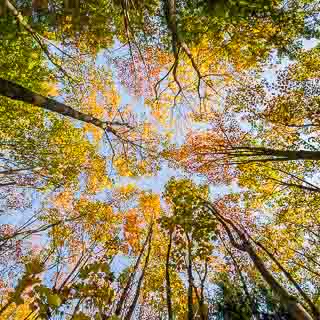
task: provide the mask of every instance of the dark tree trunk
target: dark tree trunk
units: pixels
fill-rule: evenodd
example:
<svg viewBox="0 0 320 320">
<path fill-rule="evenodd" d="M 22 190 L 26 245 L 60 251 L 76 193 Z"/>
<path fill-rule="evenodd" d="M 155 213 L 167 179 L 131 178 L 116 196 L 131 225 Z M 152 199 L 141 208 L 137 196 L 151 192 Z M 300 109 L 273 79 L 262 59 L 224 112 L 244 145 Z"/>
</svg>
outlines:
<svg viewBox="0 0 320 320">
<path fill-rule="evenodd" d="M 217 154 L 224 154 L 228 155 L 233 159 L 241 157 L 248 157 L 248 159 L 243 161 L 244 163 L 249 162 L 257 162 L 280 161 L 305 160 L 320 160 L 320 151 L 298 150 L 280 150 L 268 148 L 260 147 L 249 147 L 243 146 L 227 147 L 221 146 L 220 150 L 217 149 Z"/>
<path fill-rule="evenodd" d="M 192 244 L 189 236 L 186 232 L 188 251 L 188 261 L 187 265 L 188 283 L 188 320 L 193 320 L 193 283 L 192 264 L 192 255 L 191 248 Z"/>
<path fill-rule="evenodd" d="M 151 236 L 152 232 L 152 225 L 149 230 L 148 234 L 143 244 L 136 262 L 134 266 L 133 272 L 130 275 L 127 282 L 125 287 L 116 306 L 115 315 L 120 317 L 122 309 L 124 303 L 126 299 L 133 280 L 137 271 L 144 252 Z"/>
<path fill-rule="evenodd" d="M 291 296 L 284 287 L 282 287 L 274 277 L 268 270 L 265 265 L 263 261 L 257 254 L 246 235 L 229 219 L 223 217 L 218 211 L 211 203 L 207 203 L 206 205 L 211 211 L 226 231 L 230 240 L 231 244 L 237 249 L 246 252 L 250 257 L 254 265 L 259 272 L 263 278 L 268 284 L 273 292 L 279 297 L 283 305 L 292 318 L 296 320 L 312 320 L 313 318 L 294 297 Z M 235 240 L 228 225 L 230 225 L 235 233 L 237 234 L 241 242 L 240 244 Z M 317 316 L 315 319 L 319 319 Z"/>
<path fill-rule="evenodd" d="M 171 295 L 172 297 L 171 289 L 170 276 L 170 272 L 169 267 L 171 250 L 172 242 L 172 236 L 173 232 L 171 230 L 169 236 L 169 240 L 166 258 L 166 271 L 165 269 L 166 277 L 166 288 L 167 302 L 168 316 L 168 320 L 173 320 L 172 302 Z"/>
<path fill-rule="evenodd" d="M 0 78 L 0 93 L 1 95 L 17 101 L 20 101 L 31 104 L 40 108 L 54 112 L 64 116 L 67 116 L 73 119 L 92 124 L 95 126 L 112 133 L 116 134 L 116 131 L 111 127 L 112 123 L 106 122 L 89 115 L 83 113 L 74 109 L 73 108 L 55 100 L 41 95 L 34 92 L 22 86 L 10 81 Z"/>
<path fill-rule="evenodd" d="M 146 268 L 147 270 L 150 254 L 151 250 L 152 232 L 152 230 L 149 237 L 148 245 L 148 249 L 144 265 L 139 279 L 138 282 L 134 298 L 133 299 L 132 303 L 129 308 L 128 312 L 124 318 L 126 320 L 130 320 L 133 314 L 139 297 L 142 284 L 145 274 Z"/>
<path fill-rule="evenodd" d="M 320 319 L 320 315 L 318 310 L 314 303 L 312 301 L 300 286 L 291 275 L 280 263 L 272 253 L 260 243 L 256 242 L 255 243 L 261 248 L 265 251 L 270 258 L 279 268 L 285 275 L 289 281 L 290 281 L 305 300 L 312 311 L 316 319 Z"/>
<path fill-rule="evenodd" d="M 293 319 L 298 320 L 311 320 L 313 319 L 308 313 L 302 306 L 301 304 L 288 294 L 288 293 L 277 281 L 270 272 L 266 268 L 264 263 L 261 259 L 256 253 L 251 244 L 248 242 L 244 244 L 244 250 L 248 253 L 256 268 L 257 268 L 261 275 L 268 284 L 275 294 L 278 295 L 282 302 Z"/>
</svg>

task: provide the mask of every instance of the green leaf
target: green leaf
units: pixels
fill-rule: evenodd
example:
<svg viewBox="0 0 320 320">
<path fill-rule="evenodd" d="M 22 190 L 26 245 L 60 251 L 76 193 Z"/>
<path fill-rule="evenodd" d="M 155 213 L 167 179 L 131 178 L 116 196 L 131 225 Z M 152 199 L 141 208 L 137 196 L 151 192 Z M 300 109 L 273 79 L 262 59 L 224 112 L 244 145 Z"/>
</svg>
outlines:
<svg viewBox="0 0 320 320">
<path fill-rule="evenodd" d="M 47 297 L 47 301 L 49 305 L 54 307 L 58 307 L 60 306 L 62 302 L 60 296 L 57 294 L 48 294 Z"/>
</svg>

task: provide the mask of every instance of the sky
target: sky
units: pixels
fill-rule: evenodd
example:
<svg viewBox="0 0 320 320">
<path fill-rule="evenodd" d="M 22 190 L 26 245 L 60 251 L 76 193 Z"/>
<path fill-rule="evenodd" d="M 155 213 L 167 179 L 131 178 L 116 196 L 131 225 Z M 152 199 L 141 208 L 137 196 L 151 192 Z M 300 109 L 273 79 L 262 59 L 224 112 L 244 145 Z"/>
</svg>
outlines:
<svg viewBox="0 0 320 320">
<path fill-rule="evenodd" d="M 187 176 L 186 174 L 180 170 L 170 167 L 167 162 L 163 162 L 160 171 L 154 176 L 146 176 L 133 178 L 129 177 L 120 177 L 115 184 L 120 185 L 125 185 L 129 183 L 133 183 L 142 190 L 149 191 L 156 193 L 162 193 L 165 184 L 172 176 L 179 177 Z M 9 224 L 20 225 L 25 221 L 30 218 L 33 213 L 41 209 L 43 201 L 44 201 L 47 195 L 37 191 L 27 191 L 26 195 L 31 199 L 31 206 L 28 208 L 24 208 L 18 212 L 14 212 L 8 215 L 4 214 L 0 216 L 0 224 Z M 145 104 L 143 97 L 134 97 L 117 81 L 117 88 L 119 91 L 121 98 L 121 105 L 131 104 L 134 111 L 142 117 L 150 118 L 150 110 Z M 211 184 L 210 187 L 210 193 L 213 198 L 226 194 L 237 189 L 238 188 L 236 184 L 229 186 L 219 186 Z M 267 70 L 262 74 L 267 80 L 272 81 L 275 77 L 276 71 L 286 66 L 291 62 L 288 60 L 283 60 L 276 69 Z M 118 271 L 128 265 L 129 261 L 124 257 L 118 257 L 113 263 L 113 270 Z M 309 40 L 303 40 L 303 45 L 305 49 L 310 49 L 316 46 L 317 42 L 313 39 Z M 101 65 L 105 66 L 109 63 L 105 60 L 105 55 L 102 51 L 97 58 L 97 65 Z M 175 140 L 181 143 L 184 139 L 184 131 L 179 129 L 179 133 Z M 40 244 L 41 241 L 45 241 L 45 237 L 41 239 L 35 236 L 31 239 L 34 245 Z M 109 191 L 107 190 L 98 194 L 96 199 L 101 200 L 105 198 Z M 198 183 L 204 182 L 205 180 L 199 176 L 189 176 Z M 108 154 L 109 150 L 106 148 L 100 151 L 104 154 Z M 122 51 L 116 51 L 117 56 Z"/>
<path fill-rule="evenodd" d="M 121 177 L 116 183 L 122 185 L 129 183 L 135 183 L 140 189 L 157 193 L 162 193 L 165 184 L 171 176 L 181 177 L 187 175 L 181 171 L 170 167 L 165 161 L 161 166 L 160 170 L 155 176 L 131 178 L 129 177 Z M 0 215 L 0 223 L 11 223 L 19 225 L 29 217 L 37 210 L 41 209 L 41 202 L 47 197 L 40 192 L 27 192 L 27 196 L 31 198 L 31 207 L 23 210 L 19 215 L 14 214 L 15 218 L 13 222 L 11 215 Z M 130 104 L 135 112 L 148 119 L 150 119 L 150 110 L 148 106 L 146 106 L 143 98 L 131 95 L 116 79 L 114 79 L 117 85 L 121 99 L 121 105 L 125 105 Z M 225 194 L 238 187 L 236 185 L 230 186 L 220 186 L 210 185 L 211 194 L 214 197 Z M 263 77 L 270 81 L 274 80 L 276 71 L 283 68 L 290 63 L 288 60 L 284 60 L 277 66 L 279 67 L 267 70 L 263 73 Z M 104 51 L 100 51 L 97 57 L 96 64 L 99 66 L 111 66 L 106 59 L 106 55 Z M 317 41 L 314 39 L 307 40 L 303 39 L 303 47 L 307 50 L 317 46 Z M 126 51 L 122 49 L 116 50 L 119 46 L 119 42 L 116 42 L 113 50 L 115 57 L 126 54 Z M 184 130 L 180 128 L 176 128 L 179 134 L 175 137 L 177 143 L 181 143 L 184 139 Z M 200 176 L 192 177 L 196 182 L 203 182 L 204 180 Z M 102 154 L 108 154 L 110 150 L 106 149 L 101 150 Z M 75 122 L 76 126 L 81 126 L 81 124 Z M 194 127 L 201 126 L 200 124 L 195 124 Z M 103 198 L 103 192 L 98 198 Z"/>
</svg>

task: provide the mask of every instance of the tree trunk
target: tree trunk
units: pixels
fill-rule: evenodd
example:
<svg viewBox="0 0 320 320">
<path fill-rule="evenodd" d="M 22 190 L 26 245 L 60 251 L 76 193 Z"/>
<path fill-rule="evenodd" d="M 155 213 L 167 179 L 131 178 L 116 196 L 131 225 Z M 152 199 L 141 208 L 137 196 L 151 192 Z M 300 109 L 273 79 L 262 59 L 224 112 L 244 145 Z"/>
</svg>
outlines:
<svg viewBox="0 0 320 320">
<path fill-rule="evenodd" d="M 187 266 L 188 282 L 188 320 L 193 320 L 193 281 L 192 266 L 192 262 L 191 241 L 189 237 L 188 233 L 186 233 L 188 248 L 188 262 Z"/>
<path fill-rule="evenodd" d="M 276 161 L 306 160 L 320 160 L 320 151 L 298 150 L 280 150 L 268 148 L 260 147 L 249 147 L 243 146 L 235 147 L 227 148 L 225 150 L 220 150 L 220 153 L 229 154 L 232 158 L 243 157 L 249 157 L 249 159 L 243 162 L 251 162 L 255 161 L 259 162 Z M 254 157 L 257 159 L 250 159 L 250 157 Z"/>
<path fill-rule="evenodd" d="M 269 285 L 275 294 L 278 295 L 283 304 L 293 319 L 298 320 L 311 320 L 313 319 L 308 313 L 302 306 L 302 305 L 295 300 L 277 281 L 273 276 L 267 269 L 264 264 L 262 260 L 256 253 L 251 244 L 248 242 L 243 245 L 245 250 L 249 255 L 256 268 L 257 268 L 261 275 L 264 279 Z"/>
<path fill-rule="evenodd" d="M 269 285 L 271 289 L 280 299 L 287 312 L 291 315 L 292 319 L 299 320 L 310 320 L 314 319 L 310 315 L 296 299 L 290 295 L 284 287 L 282 287 L 274 277 L 267 269 L 263 261 L 257 254 L 249 241 L 244 233 L 240 229 L 235 226 L 232 221 L 223 217 L 214 206 L 207 202 L 206 207 L 210 209 L 210 210 L 221 223 L 226 231 L 230 240 L 231 244 L 237 249 L 248 253 L 254 265 L 257 269 L 263 278 Z M 232 229 L 236 232 L 240 239 L 241 243 L 237 243 L 230 230 L 227 224 L 231 225 Z M 315 319 L 319 319 L 317 316 Z"/>
<path fill-rule="evenodd" d="M 115 313 L 116 317 L 121 315 L 122 308 L 125 301 L 127 297 L 128 292 L 131 286 L 131 285 L 141 261 L 143 254 L 151 236 L 152 232 L 152 227 L 151 225 L 147 236 L 140 251 L 139 255 L 135 264 L 134 267 L 133 271 L 130 275 L 127 282 L 125 287 L 121 295 L 116 307 Z"/>
<path fill-rule="evenodd" d="M 318 310 L 316 306 L 304 291 L 291 275 L 280 263 L 268 249 L 264 247 L 261 243 L 257 242 L 255 242 L 261 249 L 265 251 L 270 258 L 279 268 L 284 274 L 287 278 L 294 286 L 304 299 L 309 306 L 312 311 L 312 312 L 316 319 L 320 319 L 320 315 Z"/>
<path fill-rule="evenodd" d="M 250 305 L 250 308 L 254 317 L 257 313 L 257 309 L 253 299 L 252 298 L 248 289 L 248 287 L 245 280 L 243 275 L 241 269 L 238 264 L 235 257 L 234 256 L 231 249 L 228 248 L 225 244 L 222 237 L 220 237 L 220 239 L 222 242 L 227 252 L 230 256 L 232 260 L 237 273 L 238 273 L 240 280 L 242 284 L 243 289 L 247 299 Z"/>
<path fill-rule="evenodd" d="M 130 306 L 128 312 L 124 318 L 126 320 L 130 320 L 133 314 L 139 297 L 142 284 L 144 278 L 145 272 L 147 268 L 149 260 L 151 248 L 152 233 L 151 231 L 148 243 L 148 249 L 144 265 L 142 272 L 140 276 L 135 294 L 134 298 L 131 305 Z"/>
<path fill-rule="evenodd" d="M 287 150 L 283 150 L 265 149 L 265 154 L 270 155 L 288 160 L 320 160 L 320 152 L 318 151 L 299 150 L 295 151 Z"/>
<path fill-rule="evenodd" d="M 165 269 L 166 277 L 166 290 L 167 302 L 168 316 L 168 320 L 173 320 L 172 302 L 171 297 L 172 296 L 171 292 L 170 273 L 169 267 L 170 257 L 172 242 L 172 236 L 173 232 L 171 230 L 169 236 L 169 241 L 166 258 L 166 271 Z"/>
<path fill-rule="evenodd" d="M 208 262 L 206 259 L 205 264 L 205 266 L 204 275 L 201 280 L 200 289 L 199 305 L 200 315 L 201 320 L 203 320 L 207 319 L 207 315 L 204 309 L 204 287 L 208 272 Z"/>
<path fill-rule="evenodd" d="M 41 95 L 34 92 L 22 86 L 10 81 L 0 78 L 0 94 L 11 99 L 28 103 L 46 110 L 52 111 L 64 116 L 67 116 L 73 119 L 88 123 L 114 134 L 118 133 L 111 127 L 112 123 L 106 122 L 92 116 L 83 113 L 74 109 L 73 108 L 55 100 Z M 121 125 L 118 122 L 117 125 Z"/>
</svg>

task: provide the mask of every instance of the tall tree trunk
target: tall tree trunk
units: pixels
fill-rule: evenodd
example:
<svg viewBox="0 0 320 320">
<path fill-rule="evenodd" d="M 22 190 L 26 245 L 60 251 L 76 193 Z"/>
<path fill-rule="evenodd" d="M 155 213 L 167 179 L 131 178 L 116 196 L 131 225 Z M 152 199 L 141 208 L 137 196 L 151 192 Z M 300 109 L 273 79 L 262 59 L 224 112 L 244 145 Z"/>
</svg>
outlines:
<svg viewBox="0 0 320 320">
<path fill-rule="evenodd" d="M 178 52 L 177 46 L 179 42 L 178 39 L 178 35 L 176 17 L 176 0 L 165 0 L 165 4 L 166 18 L 169 31 L 170 30 L 172 38 L 172 49 L 175 57 L 177 60 L 177 56 Z"/>
<path fill-rule="evenodd" d="M 121 295 L 116 307 L 115 313 L 116 317 L 121 315 L 122 308 L 125 301 L 127 297 L 128 292 L 132 284 L 132 282 L 138 269 L 141 260 L 152 233 L 152 224 L 149 229 L 149 231 L 140 251 L 139 255 L 134 266 L 134 268 L 128 279 L 125 287 Z"/>
<path fill-rule="evenodd" d="M 134 298 L 133 299 L 132 303 L 129 308 L 128 312 L 124 318 L 126 320 L 130 320 L 133 314 L 139 297 L 142 284 L 145 274 L 146 268 L 147 270 L 150 254 L 151 250 L 152 232 L 152 230 L 149 237 L 148 245 L 148 249 L 144 265 L 142 272 L 138 281 L 138 282 Z"/>
<path fill-rule="evenodd" d="M 278 282 L 274 277 L 267 269 L 264 263 L 260 257 L 256 253 L 252 246 L 248 241 L 244 245 L 245 250 L 249 255 L 256 268 L 257 268 L 261 275 L 268 284 L 275 294 L 277 294 L 293 319 L 300 320 L 311 320 L 313 319 L 303 307 L 300 303 L 295 300 Z"/>
<path fill-rule="evenodd" d="M 316 306 L 304 291 L 291 275 L 281 264 L 271 252 L 260 243 L 255 241 L 254 242 L 254 243 L 265 251 L 270 258 L 279 268 L 284 274 L 287 278 L 294 286 L 301 295 L 305 300 L 309 306 L 316 319 L 320 319 L 320 315 L 319 311 Z"/>
<path fill-rule="evenodd" d="M 166 261 L 166 271 L 165 269 L 166 277 L 166 289 L 168 316 L 168 320 L 173 320 L 172 302 L 171 295 L 172 297 L 171 289 L 170 276 L 170 272 L 169 267 L 171 250 L 172 242 L 173 231 L 170 231 L 169 237 L 169 241 L 167 250 Z"/>
<path fill-rule="evenodd" d="M 201 275 L 196 266 L 195 265 L 195 269 L 198 274 L 200 281 L 200 294 L 199 294 L 197 289 L 195 285 L 194 284 L 194 289 L 196 296 L 198 302 L 199 308 L 200 319 L 203 320 L 207 319 L 208 316 L 206 311 L 204 308 L 204 287 L 208 272 L 208 262 L 206 259 L 205 263 L 205 267 L 204 274 L 201 278 Z"/>
<path fill-rule="evenodd" d="M 225 154 L 230 156 L 231 158 L 248 157 L 249 159 L 242 162 L 255 162 L 279 161 L 302 160 L 320 160 L 320 151 L 298 150 L 280 150 L 268 148 L 260 147 L 233 146 L 235 147 L 227 147 L 219 151 L 217 149 L 217 153 Z M 251 160 L 250 157 L 254 157 Z"/>
<path fill-rule="evenodd" d="M 64 116 L 67 116 L 73 119 L 92 124 L 97 127 L 117 135 L 117 131 L 110 126 L 114 125 L 121 125 L 121 123 L 115 123 L 103 121 L 99 119 L 76 110 L 71 107 L 64 104 L 53 99 L 43 96 L 32 91 L 22 86 L 10 81 L 0 78 L 0 93 L 1 95 L 17 101 L 20 101 L 31 104 L 40 108 L 54 112 Z"/>
<path fill-rule="evenodd" d="M 191 248 L 192 244 L 189 236 L 187 232 L 186 233 L 187 240 L 188 254 L 187 272 L 188 276 L 188 320 L 193 320 L 193 283 L 192 264 L 192 255 Z"/>
<path fill-rule="evenodd" d="M 209 208 L 214 215 L 221 223 L 223 227 L 226 231 L 230 240 L 231 244 L 237 249 L 248 253 L 254 265 L 259 272 L 263 279 L 267 282 L 271 289 L 280 299 L 287 312 L 291 315 L 292 319 L 299 320 L 312 320 L 313 318 L 294 297 L 291 296 L 284 287 L 282 287 L 274 277 L 268 270 L 265 265 L 263 261 L 257 254 L 249 241 L 244 233 L 229 219 L 223 217 L 218 211 L 211 203 L 207 203 L 205 207 Z M 237 243 L 230 230 L 227 224 L 229 224 L 236 233 L 240 239 L 241 243 Z M 315 319 L 320 319 L 316 317 Z"/>
<path fill-rule="evenodd" d="M 205 264 L 205 268 L 204 275 L 201 280 L 200 289 L 200 297 L 199 302 L 200 316 L 201 320 L 205 320 L 207 317 L 207 316 L 204 309 L 204 287 L 208 272 L 208 262 L 206 259 Z"/>
<path fill-rule="evenodd" d="M 221 240 L 227 252 L 230 256 L 232 260 L 236 270 L 239 276 L 244 291 L 247 299 L 250 305 L 250 308 L 254 316 L 257 315 L 257 310 L 256 305 L 249 292 L 248 287 L 245 280 L 243 275 L 241 269 L 238 264 L 235 257 L 234 256 L 231 249 L 228 248 L 224 242 L 222 237 L 220 235 L 220 240 Z"/>
</svg>

